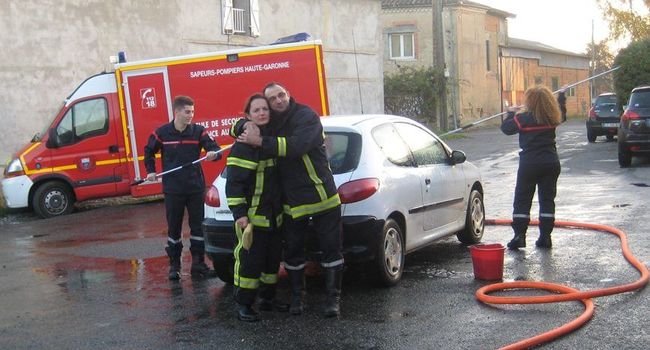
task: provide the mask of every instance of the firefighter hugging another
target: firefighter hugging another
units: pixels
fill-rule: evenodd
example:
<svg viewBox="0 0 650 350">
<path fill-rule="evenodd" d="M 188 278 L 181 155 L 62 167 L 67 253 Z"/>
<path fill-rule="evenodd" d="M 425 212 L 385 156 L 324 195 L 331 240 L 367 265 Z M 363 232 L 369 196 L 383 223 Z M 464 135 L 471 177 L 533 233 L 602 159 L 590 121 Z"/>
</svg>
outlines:
<svg viewBox="0 0 650 350">
<path fill-rule="evenodd" d="M 205 251 L 204 239 L 201 226 L 204 215 L 204 199 L 205 183 L 201 165 L 198 163 L 167 174 L 162 177 L 162 182 L 168 229 L 168 243 L 165 249 L 170 260 L 169 280 L 180 280 L 182 243 L 181 232 L 185 208 L 187 208 L 190 231 L 190 250 L 192 257 L 191 276 L 196 278 L 215 277 L 214 271 L 209 269 L 204 261 Z M 219 147 L 207 133 L 203 126 L 191 123 L 194 113 L 194 102 L 189 96 L 176 96 L 173 102 L 174 120 L 156 129 L 149 139 L 144 151 L 144 162 L 148 174 L 147 181 L 156 181 L 155 154 L 160 150 L 163 172 L 194 161 L 200 157 L 201 148 L 207 151 L 206 160 L 216 160 L 220 158 Z"/>
<path fill-rule="evenodd" d="M 305 259 L 304 242 L 308 223 L 311 218 L 323 255 L 320 264 L 324 267 L 327 298 L 324 309 L 324 317 L 337 317 L 340 313 L 339 305 L 343 270 L 343 257 L 341 251 L 341 204 L 325 152 L 323 128 L 318 115 L 309 107 L 295 102 L 284 87 L 273 82 L 263 89 L 264 95 L 253 95 L 246 104 L 247 118 L 236 123 L 231 130 L 232 136 L 239 135 L 228 159 L 227 200 L 235 218 L 239 241 L 235 251 L 234 285 L 239 319 L 245 321 L 259 320 L 259 313 L 252 307 L 259 288 L 261 310 L 286 310 L 286 305 L 274 300 L 280 256 L 280 226 L 284 237 L 284 265 L 289 277 L 291 293 L 289 312 L 293 315 L 300 315 L 303 311 L 304 277 Z M 264 122 L 268 113 L 270 108 L 270 122 Z"/>
</svg>

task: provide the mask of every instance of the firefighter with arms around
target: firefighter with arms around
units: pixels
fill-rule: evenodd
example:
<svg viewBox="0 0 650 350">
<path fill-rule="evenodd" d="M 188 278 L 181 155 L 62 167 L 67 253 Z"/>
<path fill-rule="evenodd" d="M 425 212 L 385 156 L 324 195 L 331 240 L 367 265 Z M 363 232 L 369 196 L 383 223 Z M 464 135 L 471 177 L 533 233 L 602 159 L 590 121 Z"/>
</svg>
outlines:
<svg viewBox="0 0 650 350">
<path fill-rule="evenodd" d="M 341 311 L 339 306 L 343 269 L 342 242 L 341 205 L 334 179 L 326 157 L 323 128 L 318 115 L 310 107 L 295 102 L 284 87 L 277 83 L 270 83 L 262 90 L 271 107 L 271 120 L 275 126 L 271 136 L 260 136 L 259 129 L 252 123 L 239 122 L 231 129 L 233 134 L 239 134 L 237 141 L 260 147 L 262 158 L 277 158 L 278 169 L 285 207 L 284 232 L 285 247 L 284 254 L 284 265 L 290 280 L 291 291 L 290 314 L 298 315 L 303 312 L 305 253 L 304 245 L 308 224 L 311 218 L 322 253 L 321 265 L 324 269 L 327 295 L 324 311 L 325 317 L 338 317 Z"/>
</svg>

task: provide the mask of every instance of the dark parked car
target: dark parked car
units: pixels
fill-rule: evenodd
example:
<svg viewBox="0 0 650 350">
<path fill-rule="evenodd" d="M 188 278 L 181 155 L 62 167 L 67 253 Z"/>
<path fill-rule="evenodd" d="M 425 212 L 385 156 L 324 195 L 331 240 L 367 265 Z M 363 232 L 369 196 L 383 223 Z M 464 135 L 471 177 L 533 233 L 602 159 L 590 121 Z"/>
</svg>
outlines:
<svg viewBox="0 0 650 350">
<path fill-rule="evenodd" d="M 632 90 L 628 105 L 621 118 L 621 124 L 618 133 L 618 159 L 621 167 L 627 167 L 631 165 L 632 156 L 638 154 L 643 154 L 650 155 L 650 86 L 637 87 Z"/>
<path fill-rule="evenodd" d="M 586 122 L 587 132 L 587 137 L 589 142 L 593 144 L 598 136 L 605 135 L 608 141 L 613 140 L 614 135 L 616 135 L 620 120 L 621 110 L 617 102 L 617 96 L 613 93 L 603 93 L 598 96 L 589 111 L 588 118 Z"/>
</svg>

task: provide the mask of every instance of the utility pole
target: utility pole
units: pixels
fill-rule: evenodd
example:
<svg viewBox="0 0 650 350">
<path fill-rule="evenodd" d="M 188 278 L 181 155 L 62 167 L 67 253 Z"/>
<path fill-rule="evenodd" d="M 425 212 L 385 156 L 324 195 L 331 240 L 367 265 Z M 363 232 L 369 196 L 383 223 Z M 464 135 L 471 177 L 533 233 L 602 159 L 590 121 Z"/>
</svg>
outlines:
<svg viewBox="0 0 650 350">
<path fill-rule="evenodd" d="M 444 74 L 446 67 L 445 61 L 444 40 L 444 33 L 442 16 L 443 8 L 443 0 L 432 0 L 433 46 L 432 44 L 433 54 L 433 61 L 434 69 L 439 72 L 444 72 L 441 76 L 442 82 L 442 86 L 439 92 L 438 105 L 439 126 L 441 130 L 448 130 L 447 100 L 447 93 L 446 88 L 447 84 L 445 74 Z"/>
<path fill-rule="evenodd" d="M 591 51 L 590 74 L 591 77 L 595 74 L 596 66 L 596 51 L 594 39 L 594 21 L 592 18 L 592 26 L 591 45 L 592 43 Z M 591 106 L 591 104 L 593 100 L 593 97 L 595 93 L 594 89 L 595 87 L 594 81 L 590 80 L 589 89 L 590 94 L 589 95 L 589 102 Z"/>
</svg>

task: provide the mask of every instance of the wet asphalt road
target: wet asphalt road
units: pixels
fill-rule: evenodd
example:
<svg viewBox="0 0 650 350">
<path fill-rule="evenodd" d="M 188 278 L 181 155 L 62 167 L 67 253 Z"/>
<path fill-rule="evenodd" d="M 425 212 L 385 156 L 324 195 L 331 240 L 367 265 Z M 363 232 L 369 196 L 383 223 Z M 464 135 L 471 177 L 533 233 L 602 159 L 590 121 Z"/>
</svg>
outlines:
<svg viewBox="0 0 650 350">
<path fill-rule="evenodd" d="M 167 259 L 162 255 L 165 242 L 164 205 L 159 202 L 100 207 L 60 218 L 36 220 L 29 214 L 12 214 L 0 222 L 0 349 L 54 348 L 101 348 L 116 349 L 167 348 L 275 349 L 481 349 L 496 348 L 566 323 L 582 312 L 582 304 L 575 302 L 547 305 L 511 306 L 488 306 L 475 301 L 474 291 L 489 282 L 475 280 L 468 248 L 449 238 L 408 256 L 402 282 L 394 288 L 377 288 L 360 269 L 350 269 L 345 278 L 340 321 L 320 318 L 320 306 L 324 298 L 322 277 L 308 278 L 307 313 L 299 317 L 266 312 L 261 322 L 246 325 L 234 316 L 232 289 L 217 279 L 196 282 L 189 278 L 189 253 L 185 250 L 182 282 L 167 282 Z M 634 168 L 620 169 L 617 163 L 615 142 L 587 143 L 583 122 L 571 121 L 558 129 L 558 147 L 562 161 L 556 215 L 558 220 L 603 223 L 626 231 L 632 251 L 647 266 L 650 259 L 648 199 L 650 191 L 650 159 L 634 159 Z M 552 251 L 535 250 L 536 229 L 529 230 L 529 247 L 518 252 L 506 252 L 504 280 L 540 280 L 562 283 L 583 291 L 632 282 L 639 274 L 620 256 L 616 237 L 603 233 L 570 229 L 555 229 Z M 647 287 L 643 291 L 595 299 L 596 311 L 592 321 L 577 331 L 542 347 L 548 349 L 648 349 L 650 336 L 646 333 L 650 308 Z M 481 169 L 484 181 L 487 218 L 510 218 L 517 161 L 517 138 L 503 135 L 495 128 L 481 128 L 448 142 L 452 147 L 466 151 L 469 159 Z M 483 242 L 507 243 L 511 235 L 509 227 L 487 226 Z M 281 292 L 286 292 L 286 280 L 281 281 Z M 536 202 L 531 213 L 536 217 Z"/>
</svg>

